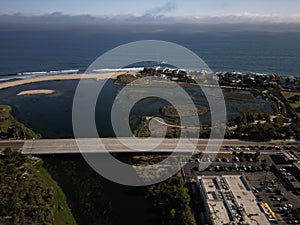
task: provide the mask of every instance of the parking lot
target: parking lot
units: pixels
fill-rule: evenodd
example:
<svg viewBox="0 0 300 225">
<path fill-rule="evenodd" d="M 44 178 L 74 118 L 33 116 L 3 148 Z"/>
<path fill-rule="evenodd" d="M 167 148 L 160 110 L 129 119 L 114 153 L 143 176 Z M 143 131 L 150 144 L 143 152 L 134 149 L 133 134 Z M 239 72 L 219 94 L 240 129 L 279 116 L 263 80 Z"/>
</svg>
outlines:
<svg viewBox="0 0 300 225">
<path fill-rule="evenodd" d="M 300 204 L 299 197 L 294 195 L 291 191 L 287 191 L 283 186 L 278 180 L 272 172 L 268 171 L 264 171 L 257 173 L 248 173 L 245 175 L 248 181 L 253 187 L 253 191 L 258 201 L 262 201 L 267 203 L 270 207 L 276 214 L 276 217 L 278 221 L 278 224 L 300 224 L 298 209 L 300 208 Z"/>
<path fill-rule="evenodd" d="M 286 151 L 294 152 L 299 154 L 299 150 L 294 146 L 273 146 L 273 148 L 261 146 L 241 146 L 237 147 L 231 146 L 224 146 L 224 152 L 211 156 L 208 154 L 195 155 L 193 159 L 191 159 L 184 170 L 189 176 L 198 175 L 215 175 L 238 174 L 244 175 L 253 189 L 253 192 L 259 203 L 263 202 L 267 204 L 271 210 L 275 213 L 277 221 L 273 223 L 282 224 L 300 224 L 300 198 L 291 191 L 287 191 L 280 181 L 270 169 L 272 167 L 276 168 L 286 179 L 296 179 L 291 165 L 277 163 L 269 156 L 280 155 Z M 197 171 L 197 166 L 202 164 L 210 164 L 204 171 Z M 188 172 L 192 169 L 193 172 Z"/>
</svg>

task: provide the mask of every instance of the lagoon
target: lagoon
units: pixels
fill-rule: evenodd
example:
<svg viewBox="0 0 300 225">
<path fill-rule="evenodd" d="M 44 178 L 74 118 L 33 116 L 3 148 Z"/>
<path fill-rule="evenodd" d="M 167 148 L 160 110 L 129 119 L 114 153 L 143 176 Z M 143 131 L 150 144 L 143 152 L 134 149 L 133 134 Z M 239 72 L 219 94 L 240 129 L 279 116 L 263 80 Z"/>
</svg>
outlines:
<svg viewBox="0 0 300 225">
<path fill-rule="evenodd" d="M 45 138 L 73 138 L 72 121 L 72 109 L 73 97 L 79 80 L 65 80 L 63 81 L 46 81 L 35 83 L 27 84 L 6 89 L 0 90 L 1 100 L 1 104 L 7 104 L 13 106 L 13 114 L 17 119 L 28 127 L 41 134 Z M 254 96 L 248 91 L 242 90 L 224 89 L 227 114 L 227 118 L 238 116 L 241 111 L 248 110 L 254 110 L 268 113 L 272 113 L 274 102 L 265 100 L 260 96 Z M 111 108 L 116 95 L 124 86 L 115 85 L 113 80 L 107 80 L 98 98 L 95 114 L 95 119 L 100 137 L 114 137 L 115 135 L 112 128 L 110 118 Z M 135 121 L 143 116 L 154 116 L 163 117 L 160 109 L 167 103 L 165 100 L 151 97 L 139 101 L 132 109 L 131 114 L 133 120 L 136 116 Z M 202 91 L 198 88 L 185 88 L 185 90 L 191 97 L 194 103 L 208 107 L 208 103 Z M 45 89 L 54 90 L 54 93 L 46 95 L 18 95 L 18 93 L 28 90 L 34 90 L 37 89 Z M 199 116 L 201 123 L 210 123 L 210 112 Z M 231 97 L 235 95 L 253 96 L 251 98 L 239 99 Z M 214 88 L 205 88 L 207 94 L 214 95 Z M 91 85 L 95 84 L 95 82 L 105 82 L 105 80 L 98 80 L 90 79 Z M 142 91 L 146 88 L 141 86 L 134 88 L 137 92 Z M 135 130 L 134 123 L 131 128 Z"/>
</svg>

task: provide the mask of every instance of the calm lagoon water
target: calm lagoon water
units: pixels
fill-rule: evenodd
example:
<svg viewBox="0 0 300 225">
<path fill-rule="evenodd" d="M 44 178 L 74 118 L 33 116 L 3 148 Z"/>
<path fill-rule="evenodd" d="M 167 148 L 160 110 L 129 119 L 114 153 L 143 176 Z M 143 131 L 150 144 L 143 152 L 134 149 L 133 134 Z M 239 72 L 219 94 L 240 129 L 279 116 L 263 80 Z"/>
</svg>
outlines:
<svg viewBox="0 0 300 225">
<path fill-rule="evenodd" d="M 72 124 L 72 106 L 74 94 L 78 81 L 48 81 L 37 83 L 29 84 L 0 91 L 1 99 L 1 104 L 8 104 L 13 106 L 16 118 L 29 127 L 42 134 L 44 138 L 66 138 L 73 137 Z M 100 94 L 98 100 L 95 113 L 95 119 L 100 137 L 112 137 L 115 135 L 111 126 L 111 108 L 115 97 L 117 93 L 122 87 L 113 84 L 113 80 L 108 80 Z M 272 105 L 275 103 L 263 100 L 259 95 L 255 100 L 239 100 L 225 99 L 228 118 L 239 115 L 238 110 L 245 109 L 253 109 L 264 112 L 273 112 Z M 160 99 L 147 98 L 136 104 L 132 110 L 132 114 L 140 116 L 161 116 L 160 109 L 166 102 Z M 205 97 L 200 89 L 190 88 L 185 88 L 195 103 L 209 107 Z M 52 89 L 56 91 L 54 95 L 45 95 L 17 96 L 18 93 L 24 90 L 31 90 L 34 89 Z M 210 112 L 198 117 L 202 123 L 208 123 L 210 120 Z M 223 91 L 230 91 L 249 94 L 247 91 L 228 90 Z M 213 93 L 213 89 L 209 88 L 205 90 L 209 93 Z M 89 82 L 95 82 L 93 79 Z M 105 82 L 100 80 L 99 82 Z"/>
</svg>

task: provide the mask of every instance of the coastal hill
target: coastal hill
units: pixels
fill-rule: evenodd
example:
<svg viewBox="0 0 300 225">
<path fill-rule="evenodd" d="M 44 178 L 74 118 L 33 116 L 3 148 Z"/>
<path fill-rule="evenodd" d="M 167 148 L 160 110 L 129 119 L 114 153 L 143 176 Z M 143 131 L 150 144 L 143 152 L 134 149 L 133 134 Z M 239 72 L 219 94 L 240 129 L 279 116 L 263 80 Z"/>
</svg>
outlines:
<svg viewBox="0 0 300 225">
<path fill-rule="evenodd" d="M 6 225 L 13 224 L 27 224 L 38 225 L 42 224 L 67 225 L 65 224 L 75 225 L 76 223 L 68 206 L 63 192 L 44 167 L 41 159 L 35 157 L 31 157 L 15 152 L 10 149 L 6 149 L 3 155 L 0 156 L 0 184 L 1 188 L 0 195 L 0 224 Z"/>
</svg>

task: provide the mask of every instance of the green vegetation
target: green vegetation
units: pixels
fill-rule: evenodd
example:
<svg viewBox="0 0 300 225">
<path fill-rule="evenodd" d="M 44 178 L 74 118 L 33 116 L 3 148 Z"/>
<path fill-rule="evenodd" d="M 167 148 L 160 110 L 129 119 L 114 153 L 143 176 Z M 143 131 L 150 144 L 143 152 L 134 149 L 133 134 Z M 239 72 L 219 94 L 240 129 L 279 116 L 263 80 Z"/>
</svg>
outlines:
<svg viewBox="0 0 300 225">
<path fill-rule="evenodd" d="M 196 225 L 195 219 L 190 207 L 190 197 L 188 193 L 188 189 L 184 186 L 184 182 L 180 174 L 178 174 L 161 183 L 153 185 L 148 188 L 148 198 L 150 198 L 155 207 L 159 207 L 162 212 L 163 224 L 170 225 Z"/>
<path fill-rule="evenodd" d="M 227 125 L 235 128 L 228 128 L 226 134 L 226 138 L 256 139 L 264 140 L 277 139 L 289 139 L 292 134 L 293 136 L 293 130 L 291 125 L 288 125 L 289 120 L 282 116 L 277 116 L 271 121 L 269 114 L 258 112 L 244 112 L 236 118 L 229 119 Z M 284 123 L 288 123 L 285 126 Z"/>
<path fill-rule="evenodd" d="M 196 225 L 195 215 L 192 211 L 191 203 L 191 199 L 186 186 L 180 173 L 177 174 L 164 181 L 163 182 L 146 187 L 146 196 L 152 203 L 154 207 L 158 209 L 161 214 L 162 224 L 169 225 Z M 146 166 L 156 164 L 167 158 L 169 156 L 164 154 L 165 155 L 147 155 L 133 156 L 130 163 L 136 166 Z M 159 173 L 162 174 L 164 173 L 164 169 L 162 168 Z M 173 163 L 178 163 L 175 156 Z"/>
<path fill-rule="evenodd" d="M 5 105 L 0 105 L 0 138 L 5 138 L 22 139 L 26 138 L 30 139 L 34 138 L 37 139 L 41 137 L 41 135 L 40 134 L 36 134 L 35 132 L 28 128 L 23 124 L 15 120 L 15 119 L 11 114 L 12 109 L 11 106 Z"/>
<path fill-rule="evenodd" d="M 137 79 L 136 77 L 130 74 L 122 74 L 118 76 L 117 77 L 117 78 L 114 83 L 117 85 L 126 85 L 132 82 Z"/>
<path fill-rule="evenodd" d="M 76 224 L 76 223 L 67 204 L 67 201 L 65 195 L 61 189 L 58 185 L 52 178 L 51 176 L 46 169 L 41 166 L 39 170 L 36 171 L 36 175 L 40 176 L 42 182 L 45 187 L 54 187 L 53 192 L 54 196 L 53 200 L 54 214 L 54 218 L 55 224 L 59 225 L 72 224 Z"/>
<path fill-rule="evenodd" d="M 76 223 L 66 202 L 66 199 L 62 191 L 57 184 L 51 177 L 43 167 L 43 163 L 41 159 L 33 157 L 31 158 L 12 151 L 10 149 L 6 149 L 0 159 L 0 224 L 6 225 L 15 224 L 34 224 L 38 225 L 43 224 L 52 224 L 57 225 L 76 224 Z"/>
<path fill-rule="evenodd" d="M 91 225 L 106 224 L 111 224 L 112 212 L 110 203 L 104 195 L 102 183 L 103 181 L 102 177 L 78 157 L 72 157 L 56 160 L 54 164 L 52 159 L 44 158 L 44 165 L 47 170 L 58 183 L 59 183 L 67 198 L 68 203 L 78 224 L 87 224 Z"/>
<path fill-rule="evenodd" d="M 298 106 L 292 104 L 286 99 L 292 96 L 291 92 L 279 92 L 281 91 L 276 89 L 271 93 L 278 98 L 281 103 L 282 101 L 283 106 L 285 110 L 285 114 L 289 115 L 292 120 L 293 120 L 292 123 L 291 128 L 293 131 L 297 139 L 300 139 L 300 114 L 297 112 Z M 297 94 L 297 92 L 293 92 L 293 95 Z"/>
<path fill-rule="evenodd" d="M 173 119 L 175 118 L 179 118 L 179 116 L 178 111 L 182 111 L 182 115 L 180 116 L 186 117 L 190 116 L 194 116 L 192 109 L 191 111 L 187 110 L 188 109 L 187 105 L 178 105 L 178 110 L 177 112 L 176 108 L 172 105 L 166 105 L 161 108 L 161 113 L 165 116 Z M 198 115 L 202 115 L 206 114 L 209 110 L 207 107 L 200 105 L 195 105 Z"/>
</svg>

